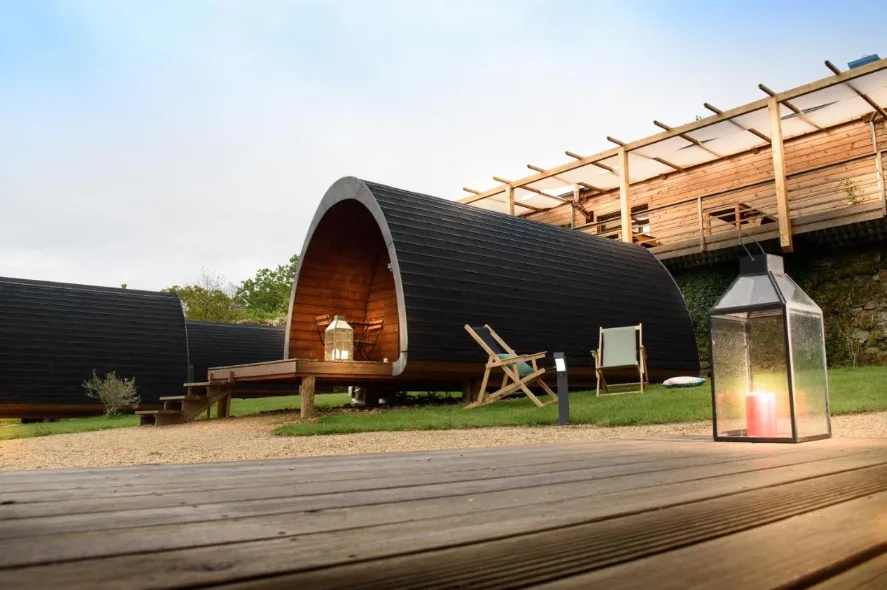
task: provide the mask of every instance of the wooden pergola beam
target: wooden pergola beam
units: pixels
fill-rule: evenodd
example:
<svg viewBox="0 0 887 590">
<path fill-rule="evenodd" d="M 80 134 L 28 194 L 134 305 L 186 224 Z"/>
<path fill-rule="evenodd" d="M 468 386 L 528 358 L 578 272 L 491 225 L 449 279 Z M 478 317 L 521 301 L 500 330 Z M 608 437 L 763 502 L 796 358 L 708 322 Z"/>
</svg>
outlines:
<svg viewBox="0 0 887 590">
<path fill-rule="evenodd" d="M 735 126 L 754 135 L 765 142 L 770 143 L 770 139 L 768 136 L 753 128 L 748 128 L 743 126 L 733 119 L 731 119 L 728 121 Z M 719 115 L 724 112 L 707 102 L 704 103 L 704 107 L 713 112 Z"/>
<path fill-rule="evenodd" d="M 659 157 L 653 157 L 649 159 L 651 159 L 662 164 L 671 168 L 678 171 L 683 171 L 683 167 L 679 166 Z"/>
<path fill-rule="evenodd" d="M 482 192 L 477 190 L 466 187 L 462 187 L 462 190 L 473 194 L 478 195 L 482 194 Z"/>
<path fill-rule="evenodd" d="M 823 128 L 808 119 L 803 112 L 787 100 L 776 100 L 787 107 L 803 121 L 812 126 L 818 130 L 822 130 Z M 759 84 L 758 88 L 772 98 L 776 98 L 778 94 L 763 84 Z"/>
<path fill-rule="evenodd" d="M 771 97 L 768 107 L 771 133 L 771 149 L 773 164 L 780 241 L 783 251 L 790 253 L 793 249 L 793 240 L 790 213 L 788 202 L 788 197 L 781 118 L 779 102 L 775 97 Z"/>
<path fill-rule="evenodd" d="M 680 133 L 688 133 L 768 107 L 768 98 L 763 98 L 700 120 L 694 121 L 668 131 L 646 137 L 625 145 L 628 151 L 638 149 L 676 136 Z M 864 76 L 887 69 L 887 58 L 843 72 L 839 75 L 827 77 L 777 94 L 777 99 L 781 102 L 799 97 L 820 90 L 851 81 Z M 566 163 L 549 169 L 544 173 L 538 173 L 516 181 L 513 185 L 517 187 L 539 181 L 554 175 L 591 165 L 617 155 L 619 148 L 612 148 L 602 152 Z M 504 187 L 496 187 L 478 195 L 473 195 L 459 201 L 463 203 L 472 203 L 504 192 Z"/>
<path fill-rule="evenodd" d="M 707 147 L 700 141 L 684 133 L 677 133 L 676 135 L 715 156 L 719 158 L 725 157 L 724 156 Z M 653 120 L 653 124 L 667 131 L 672 131 L 673 128 L 657 120 Z"/>
<path fill-rule="evenodd" d="M 884 109 L 865 94 L 860 91 L 850 83 L 845 83 L 845 85 L 866 102 L 887 121 L 887 113 Z M 825 60 L 825 64 L 835 75 L 840 75 L 842 72 L 828 60 Z"/>
</svg>

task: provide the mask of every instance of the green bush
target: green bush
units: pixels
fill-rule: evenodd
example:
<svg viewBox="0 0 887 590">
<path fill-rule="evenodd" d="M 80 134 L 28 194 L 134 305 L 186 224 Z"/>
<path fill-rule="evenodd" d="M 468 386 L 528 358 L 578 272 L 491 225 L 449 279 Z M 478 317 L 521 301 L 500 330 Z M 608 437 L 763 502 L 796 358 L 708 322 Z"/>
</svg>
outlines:
<svg viewBox="0 0 887 590">
<path fill-rule="evenodd" d="M 104 406 L 108 416 L 116 415 L 125 410 L 129 410 L 137 407 L 140 401 L 134 379 L 118 379 L 114 371 L 106 374 L 104 378 L 99 378 L 93 369 L 92 377 L 82 384 L 87 396 L 99 400 Z"/>
</svg>

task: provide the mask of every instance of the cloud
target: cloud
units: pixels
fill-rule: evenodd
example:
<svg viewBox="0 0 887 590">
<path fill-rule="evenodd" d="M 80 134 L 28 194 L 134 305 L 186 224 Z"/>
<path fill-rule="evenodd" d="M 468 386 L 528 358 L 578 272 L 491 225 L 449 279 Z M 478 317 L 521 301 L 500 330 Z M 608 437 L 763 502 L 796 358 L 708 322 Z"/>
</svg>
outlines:
<svg viewBox="0 0 887 590">
<path fill-rule="evenodd" d="M 0 275 L 155 289 L 196 280 L 202 268 L 217 270 L 236 282 L 299 251 L 315 208 L 327 187 L 341 176 L 352 175 L 449 198 L 460 198 L 462 185 L 483 189 L 493 185 L 492 176 L 517 177 L 527 174 L 526 163 L 547 166 L 564 162 L 563 149 L 587 153 L 607 148 L 605 134 L 631 140 L 653 132 L 653 117 L 678 125 L 700 113 L 703 99 L 725 108 L 756 98 L 754 80 L 801 83 L 816 76 L 792 63 L 777 67 L 769 49 L 746 27 L 742 47 L 713 39 L 719 33 L 703 26 L 705 14 L 690 15 L 691 23 L 664 22 L 670 15 L 649 5 L 620 2 L 583 3 L 438 1 L 432 2 L 266 1 L 256 2 L 66 2 L 32 5 L 28 14 L 9 15 L 18 34 L 0 43 L 0 52 L 17 57 L 0 61 L 0 208 Z"/>
</svg>

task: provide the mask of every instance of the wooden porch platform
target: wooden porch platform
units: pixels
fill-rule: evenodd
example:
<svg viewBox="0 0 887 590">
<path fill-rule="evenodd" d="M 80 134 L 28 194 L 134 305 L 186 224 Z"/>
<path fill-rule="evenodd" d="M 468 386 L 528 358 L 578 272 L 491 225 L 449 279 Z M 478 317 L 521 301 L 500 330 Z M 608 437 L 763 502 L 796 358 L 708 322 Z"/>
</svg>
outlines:
<svg viewBox="0 0 887 590">
<path fill-rule="evenodd" d="M 281 360 L 221 367 L 213 367 L 208 370 L 208 378 L 210 382 L 252 382 L 299 379 L 303 377 L 313 377 L 319 381 L 336 381 L 346 378 L 370 379 L 377 378 L 391 378 L 393 364 L 388 362 L 366 361 L 328 361 L 308 359 L 286 359 Z"/>
<path fill-rule="evenodd" d="M 511 588 L 535 586 L 550 588 L 838 588 L 887 587 L 887 439 L 863 441 L 836 439 L 801 445 L 724 444 L 690 437 L 414 453 L 209 464 L 0 473 L 0 588 L 136 589 L 143 588 Z"/>
</svg>

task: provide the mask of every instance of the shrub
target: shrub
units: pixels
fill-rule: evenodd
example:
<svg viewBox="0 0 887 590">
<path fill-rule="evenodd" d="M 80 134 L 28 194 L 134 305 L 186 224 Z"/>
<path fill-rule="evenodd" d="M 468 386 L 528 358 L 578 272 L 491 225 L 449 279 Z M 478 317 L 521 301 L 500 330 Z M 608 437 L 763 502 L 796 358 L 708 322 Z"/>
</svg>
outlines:
<svg viewBox="0 0 887 590">
<path fill-rule="evenodd" d="M 140 401 L 134 379 L 119 379 L 113 371 L 106 374 L 104 378 L 99 378 L 93 369 L 92 377 L 82 384 L 87 396 L 99 400 L 104 406 L 108 416 L 120 414 L 122 410 L 132 409 L 138 406 Z"/>
</svg>

